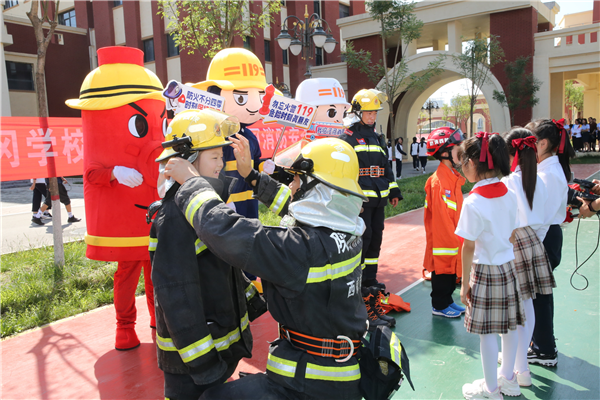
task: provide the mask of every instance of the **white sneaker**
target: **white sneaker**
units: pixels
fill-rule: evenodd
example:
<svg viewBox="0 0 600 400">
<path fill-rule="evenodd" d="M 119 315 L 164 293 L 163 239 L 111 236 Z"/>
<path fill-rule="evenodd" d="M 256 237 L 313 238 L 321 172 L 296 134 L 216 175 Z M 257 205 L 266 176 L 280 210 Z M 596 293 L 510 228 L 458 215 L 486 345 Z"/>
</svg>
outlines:
<svg viewBox="0 0 600 400">
<path fill-rule="evenodd" d="M 523 372 L 519 372 L 515 371 L 515 373 L 517 377 L 517 381 L 520 387 L 527 387 L 532 386 L 532 383 L 531 374 L 530 370 L 528 370 Z"/>
<path fill-rule="evenodd" d="M 517 375 L 515 372 L 512 379 L 510 380 L 499 374 L 498 375 L 498 385 L 502 394 L 509 396 L 515 397 L 521 395 L 521 391 L 517 379 Z"/>
<path fill-rule="evenodd" d="M 488 392 L 484 379 L 480 379 L 475 381 L 471 384 L 467 383 L 468 384 L 463 385 L 462 392 L 465 399 L 470 400 L 485 400 L 489 399 L 498 400 L 502 400 L 504 399 L 500 390 L 498 386 L 494 392 Z"/>
</svg>

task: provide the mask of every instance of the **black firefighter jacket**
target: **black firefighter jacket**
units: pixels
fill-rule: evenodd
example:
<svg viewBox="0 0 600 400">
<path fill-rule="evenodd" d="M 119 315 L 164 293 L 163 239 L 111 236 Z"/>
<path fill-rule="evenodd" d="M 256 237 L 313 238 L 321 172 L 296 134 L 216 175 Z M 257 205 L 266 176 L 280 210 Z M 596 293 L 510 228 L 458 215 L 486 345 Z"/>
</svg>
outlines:
<svg viewBox="0 0 600 400">
<path fill-rule="evenodd" d="M 388 204 L 388 199 L 398 198 L 402 201 L 402 197 L 398 185 L 394 179 L 394 174 L 388 162 L 387 147 L 381 141 L 373 127 L 366 125 L 357 122 L 348 129 L 345 134 L 341 135 L 339 138 L 349 143 L 354 149 L 358 158 L 361 175 L 358 182 L 365 195 L 369 198 L 369 201 L 363 204 L 363 207 L 384 207 Z"/>
<path fill-rule="evenodd" d="M 209 384 L 220 378 L 229 366 L 237 364 L 242 357 L 251 357 L 253 343 L 249 323 L 266 311 L 266 304 L 252 283 L 246 279 L 241 270 L 233 268 L 213 254 L 198 238 L 193 228 L 175 203 L 174 197 L 180 186 L 176 183 L 167 193 L 155 218 L 150 233 L 150 255 L 152 263 L 156 317 L 156 337 L 158 366 L 165 372 L 173 374 L 189 374 L 197 385 Z M 210 179 L 213 184 L 220 180 Z M 226 246 L 235 245 L 230 241 Z"/>
<path fill-rule="evenodd" d="M 225 206 L 204 179 L 198 177 L 187 180 L 176 195 L 176 202 L 203 243 L 217 256 L 229 264 L 261 277 L 270 313 L 279 324 L 291 330 L 318 338 L 335 339 L 341 334 L 352 340 L 359 340 L 366 330 L 367 313 L 360 293 L 362 238 L 322 227 L 297 226 L 287 227 L 263 226 L 259 220 L 244 218 Z M 339 399 L 359 399 L 360 368 L 355 356 L 340 364 L 334 359 L 310 354 L 295 347 L 285 339 L 277 339 L 271 345 L 267 363 L 267 376 L 278 384 L 316 398 Z M 256 190 L 258 199 L 277 214 L 286 214 L 291 190 L 261 173 Z"/>
</svg>

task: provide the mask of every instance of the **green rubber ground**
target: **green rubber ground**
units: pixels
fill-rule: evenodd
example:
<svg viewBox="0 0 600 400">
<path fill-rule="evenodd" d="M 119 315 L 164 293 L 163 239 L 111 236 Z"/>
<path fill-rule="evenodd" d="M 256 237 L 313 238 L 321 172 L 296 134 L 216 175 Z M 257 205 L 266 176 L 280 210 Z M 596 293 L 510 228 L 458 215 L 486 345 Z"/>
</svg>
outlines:
<svg viewBox="0 0 600 400">
<path fill-rule="evenodd" d="M 522 396 L 514 399 L 600 399 L 600 345 L 599 318 L 600 248 L 579 271 L 589 280 L 589 287 L 582 291 L 574 289 L 569 282 L 575 267 L 575 237 L 577 226 L 576 221 L 563 227 L 564 239 L 561 265 L 554 271 L 558 287 L 554 290 L 555 314 L 555 334 L 559 353 L 557 366 L 552 368 L 535 365 L 530 366 L 534 386 L 522 389 Z M 483 377 L 479 348 L 479 339 L 477 335 L 467 333 L 463 324 L 463 317 L 457 320 L 431 315 L 430 282 L 421 282 L 403 294 L 402 298 L 411 304 L 412 312 L 395 314 L 397 324 L 395 331 L 408 352 L 412 379 L 415 386 L 415 392 L 406 381 L 393 398 L 398 399 L 462 399 L 462 385 Z M 589 256 L 596 245 L 600 226 L 598 219 L 593 218 L 580 221 L 578 240 L 579 263 Z M 579 288 L 585 286 L 585 280 L 575 275 L 572 283 Z M 459 288 L 454 295 L 456 303 L 460 303 Z"/>
</svg>

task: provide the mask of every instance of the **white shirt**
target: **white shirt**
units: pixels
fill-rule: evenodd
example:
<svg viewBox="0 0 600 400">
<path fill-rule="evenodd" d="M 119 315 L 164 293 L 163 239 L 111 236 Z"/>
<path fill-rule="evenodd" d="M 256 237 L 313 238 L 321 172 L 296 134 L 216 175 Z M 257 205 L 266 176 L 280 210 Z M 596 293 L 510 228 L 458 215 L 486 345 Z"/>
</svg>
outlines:
<svg viewBox="0 0 600 400">
<path fill-rule="evenodd" d="M 504 196 L 495 198 L 487 198 L 475 193 L 470 194 L 464 201 L 459 221 L 455 233 L 456 235 L 475 242 L 473 262 L 477 264 L 494 265 L 500 265 L 515 259 L 514 250 L 510 240 L 513 230 L 517 228 L 517 199 L 515 193 L 509 190 Z M 474 189 L 483 186 L 499 182 L 498 178 L 489 178 L 478 182 L 474 185 Z"/>
<path fill-rule="evenodd" d="M 388 159 L 389 161 L 393 161 L 392 154 L 392 148 L 391 146 L 387 146 L 388 155 Z"/>
<path fill-rule="evenodd" d="M 562 167 L 559 162 L 558 156 L 551 156 L 538 164 L 538 174 L 546 186 L 547 194 L 546 208 L 544 225 L 548 226 L 563 223 L 566 217 L 566 211 L 568 191 L 568 185 Z M 543 235 L 545 239 L 545 231 Z"/>
<path fill-rule="evenodd" d="M 411 146 L 411 156 L 418 156 L 418 149 L 419 143 L 412 143 Z"/>
<path fill-rule="evenodd" d="M 545 235 L 548 227 L 544 225 L 546 208 L 545 207 L 547 199 L 547 193 L 545 185 L 541 178 L 537 176 L 533 200 L 533 208 L 530 208 L 522 183 L 522 171 L 518 165 L 516 171 L 505 177 L 501 180 L 508 188 L 514 192 L 517 198 L 517 220 L 518 228 L 529 226 L 535 231 L 540 240 L 544 240 L 539 234 Z"/>
<path fill-rule="evenodd" d="M 580 138 L 581 136 L 582 125 L 574 124 L 572 128 L 571 129 L 571 133 L 573 137 Z"/>
<path fill-rule="evenodd" d="M 418 150 L 418 156 L 421 157 L 427 157 L 427 146 L 425 142 L 421 142 L 423 143 L 419 143 Z"/>
<path fill-rule="evenodd" d="M 36 184 L 41 183 L 45 184 L 45 178 L 36 178 L 35 181 Z M 30 179 L 31 182 L 34 183 L 34 179 Z"/>
</svg>

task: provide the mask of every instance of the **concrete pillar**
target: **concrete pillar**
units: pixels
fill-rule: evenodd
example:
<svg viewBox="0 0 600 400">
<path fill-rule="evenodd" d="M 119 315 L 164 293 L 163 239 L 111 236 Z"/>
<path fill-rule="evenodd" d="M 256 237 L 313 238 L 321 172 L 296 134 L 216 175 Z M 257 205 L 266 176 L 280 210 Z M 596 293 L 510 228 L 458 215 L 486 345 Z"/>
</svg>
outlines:
<svg viewBox="0 0 600 400">
<path fill-rule="evenodd" d="M 402 41 L 402 52 L 405 57 L 409 57 L 417 54 L 417 41 L 415 40 L 409 43 L 406 43 L 403 39 Z M 406 49 L 406 52 L 403 50 Z"/>
<path fill-rule="evenodd" d="M 552 93 L 552 96 L 550 96 L 550 113 L 547 118 L 561 119 L 559 118 L 568 117 L 564 113 L 564 75 L 561 71 L 560 73 L 552 73 L 550 76 L 550 93 Z M 539 93 L 535 96 L 539 98 Z"/>
<path fill-rule="evenodd" d="M 2 30 L 1 34 L 0 65 L 1 108 L 0 113 L 1 116 L 11 116 L 11 110 L 9 92 L 8 87 L 6 67 L 4 53 L 4 46 L 13 44 L 12 35 L 8 34 L 3 18 L 3 13 L 0 13 L 0 27 Z"/>
<path fill-rule="evenodd" d="M 587 118 L 591 117 L 598 118 L 600 114 L 600 103 L 599 80 L 597 74 L 586 74 L 586 78 L 584 94 L 584 105 L 583 109 L 584 117 Z"/>
<path fill-rule="evenodd" d="M 433 42 L 433 51 L 445 51 L 445 41 L 437 39 L 434 39 Z"/>
<path fill-rule="evenodd" d="M 447 26 L 448 38 L 448 51 L 451 52 L 462 53 L 462 23 L 459 21 L 451 21 L 453 22 L 448 22 Z"/>
<path fill-rule="evenodd" d="M 550 112 L 551 110 L 550 106 L 551 90 L 549 66 L 549 62 L 548 57 L 540 56 L 533 56 L 533 75 L 542 82 L 540 89 L 536 94 L 536 96 L 540 101 L 532 108 L 532 119 L 545 118 L 551 118 Z M 561 109 L 558 118 L 564 113 Z"/>
</svg>

